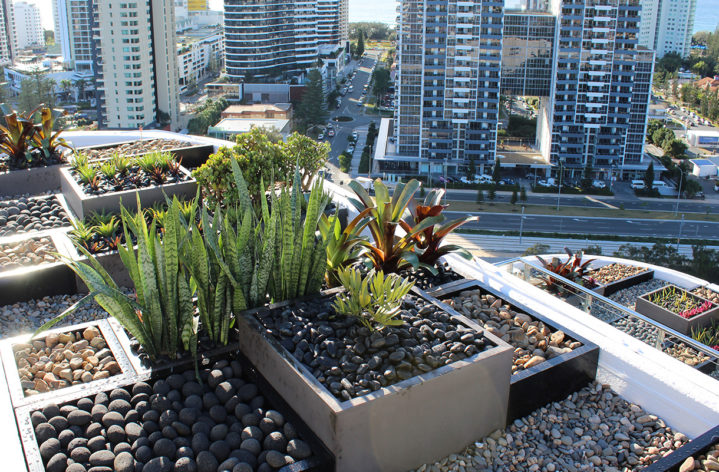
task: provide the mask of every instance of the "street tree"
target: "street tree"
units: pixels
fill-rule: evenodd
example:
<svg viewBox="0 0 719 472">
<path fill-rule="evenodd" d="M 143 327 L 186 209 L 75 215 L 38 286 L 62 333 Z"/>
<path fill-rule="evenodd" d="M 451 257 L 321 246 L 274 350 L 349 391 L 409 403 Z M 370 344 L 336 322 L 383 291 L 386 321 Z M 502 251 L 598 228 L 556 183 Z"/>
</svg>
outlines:
<svg viewBox="0 0 719 472">
<path fill-rule="evenodd" d="M 70 98 L 70 94 L 72 87 L 72 83 L 70 80 L 66 79 L 62 79 L 60 82 L 60 86 L 63 91 L 63 96 L 65 101 L 68 101 Z"/>
<path fill-rule="evenodd" d="M 468 177 L 472 179 L 477 172 L 476 164 L 474 158 L 470 158 L 469 167 L 469 173 Z"/>
<path fill-rule="evenodd" d="M 688 148 L 687 144 L 681 140 L 676 138 L 671 140 L 665 141 L 663 149 L 669 156 L 676 159 L 686 157 L 686 152 Z"/>
<path fill-rule="evenodd" d="M 493 202 L 496 198 L 496 184 L 492 184 L 489 190 L 488 196 L 489 200 Z"/>
<path fill-rule="evenodd" d="M 520 197 L 519 197 L 522 202 L 526 202 L 527 200 L 527 195 L 526 190 L 524 186 L 522 186 L 520 190 Z"/>
<path fill-rule="evenodd" d="M 499 158 L 495 158 L 495 164 L 493 170 L 492 178 L 493 178 L 495 184 L 498 184 L 499 180 L 501 180 L 501 166 Z"/>
<path fill-rule="evenodd" d="M 378 105 L 380 104 L 381 98 L 387 91 L 389 87 L 390 83 L 390 71 L 383 67 L 376 67 L 373 73 L 372 81 L 373 83 L 372 91 L 376 99 Z"/>
<path fill-rule="evenodd" d="M 654 165 L 652 160 L 647 168 L 645 172 L 644 179 L 643 178 L 646 188 L 650 191 L 651 191 L 653 187 L 654 175 Z"/>
<path fill-rule="evenodd" d="M 684 192 L 688 198 L 692 198 L 699 192 L 703 190 L 700 183 L 693 179 L 687 179 L 684 188 Z"/>
<path fill-rule="evenodd" d="M 364 34 L 363 30 L 359 29 L 356 50 L 356 55 L 358 58 L 362 56 L 365 50 L 364 38 Z"/>
<path fill-rule="evenodd" d="M 517 204 L 518 198 L 518 193 L 516 189 L 512 193 L 510 202 L 513 206 Z"/>
<path fill-rule="evenodd" d="M 309 72 L 304 94 L 297 110 L 297 116 L 301 129 L 306 129 L 314 125 L 318 125 L 324 123 L 328 116 L 322 84 L 322 77 L 318 69 L 314 68 Z"/>
<path fill-rule="evenodd" d="M 484 202 L 484 190 L 480 187 L 479 186 L 477 193 L 476 202 L 480 204 Z"/>
</svg>

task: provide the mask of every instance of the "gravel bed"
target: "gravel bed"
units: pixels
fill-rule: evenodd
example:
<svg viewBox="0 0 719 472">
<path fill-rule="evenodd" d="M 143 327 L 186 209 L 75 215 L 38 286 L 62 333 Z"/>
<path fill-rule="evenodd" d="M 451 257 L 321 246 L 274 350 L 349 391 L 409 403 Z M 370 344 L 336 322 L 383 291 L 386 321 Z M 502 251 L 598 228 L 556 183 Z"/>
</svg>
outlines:
<svg viewBox="0 0 719 472">
<path fill-rule="evenodd" d="M 175 175 L 169 172 L 164 173 L 164 180 L 160 183 L 156 182 L 150 175 L 136 165 L 132 165 L 124 176 L 118 174 L 111 180 L 98 172 L 99 183 L 97 188 L 93 189 L 89 183 L 83 183 L 80 179 L 80 175 L 74 169 L 69 172 L 86 195 L 102 195 L 107 193 L 165 185 L 189 181 L 192 177 L 180 171 Z"/>
<path fill-rule="evenodd" d="M 637 298 L 644 294 L 669 285 L 671 284 L 666 281 L 658 279 L 653 279 L 648 281 L 640 283 L 634 286 L 616 292 L 608 297 L 610 299 L 633 310 L 635 309 L 636 301 Z"/>
<path fill-rule="evenodd" d="M 32 333 L 46 322 L 52 319 L 81 299 L 83 295 L 75 294 L 71 295 L 62 295 L 50 296 L 37 300 L 30 300 L 0 307 L 0 338 Z M 105 318 L 109 315 L 94 302 L 81 307 L 58 323 L 55 327 L 68 326 L 97 319 Z"/>
<path fill-rule="evenodd" d="M 65 333 L 50 333 L 45 338 L 25 343 L 14 344 L 12 348 L 25 397 L 96 380 L 105 379 L 120 373 L 121 369 L 112 354 L 98 328 L 93 326 L 81 330 Z"/>
<path fill-rule="evenodd" d="M 691 291 L 690 293 L 697 295 L 710 301 L 719 306 L 719 293 L 713 291 L 705 287 L 700 287 Z"/>
<path fill-rule="evenodd" d="M 599 285 L 605 285 L 627 278 L 632 277 L 648 270 L 647 268 L 616 263 L 612 263 L 590 271 L 586 275 L 594 280 Z"/>
<path fill-rule="evenodd" d="M 580 347 L 581 343 L 572 339 L 562 331 L 553 328 L 525 313 L 514 310 L 512 306 L 503 300 L 478 289 L 461 291 L 458 295 L 443 301 L 465 316 L 478 322 L 489 332 L 497 336 L 514 347 L 512 373 L 519 372 Z"/>
<path fill-rule="evenodd" d="M 715 471 L 719 470 L 719 443 L 712 446 L 707 453 L 699 455 L 695 457 L 688 457 L 679 467 L 679 472 L 700 471 Z"/>
<path fill-rule="evenodd" d="M 57 251 L 52 241 L 49 237 L 43 237 L 41 238 L 33 238 L 12 243 L 0 244 L 0 272 L 15 269 L 26 266 L 55 262 L 56 258 L 51 254 Z"/>
<path fill-rule="evenodd" d="M 399 274 L 405 278 L 414 281 L 416 286 L 423 290 L 428 290 L 436 288 L 441 285 L 454 281 L 463 279 L 463 277 L 452 270 L 448 263 L 442 263 L 435 266 L 438 274 L 433 274 L 425 268 L 420 267 L 416 269 L 412 268 L 404 270 Z"/>
<path fill-rule="evenodd" d="M 255 384 L 245 380 L 239 361 L 220 361 L 200 372 L 202 383 L 196 381 L 193 369 L 148 383 L 140 382 L 63 405 L 50 405 L 32 413 L 31 417 L 43 461 L 48 472 L 112 471 L 117 472 L 199 472 L 221 471 L 244 472 L 268 472 L 311 456 L 312 450 L 280 412 L 272 409 Z"/>
<path fill-rule="evenodd" d="M 108 158 L 112 157 L 116 152 L 125 156 L 133 156 L 156 151 L 164 151 L 193 146 L 193 144 L 183 141 L 167 139 L 148 139 L 146 140 L 141 140 L 112 147 L 101 149 L 80 149 L 79 152 L 83 153 L 93 160 Z"/>
<path fill-rule="evenodd" d="M 298 302 L 288 307 L 260 313 L 257 317 L 268 333 L 278 339 L 281 344 L 310 370 L 316 378 L 341 400 L 348 400 L 427 372 L 478 353 L 492 346 L 483 335 L 466 327 L 450 315 L 424 300 L 411 294 L 405 297 L 398 318 L 405 322 L 400 326 L 391 326 L 372 332 L 354 317 L 336 316 L 331 304 L 334 298 L 329 298 Z"/>
<path fill-rule="evenodd" d="M 0 236 L 43 230 L 66 226 L 70 226 L 70 222 L 66 213 L 55 196 L 51 196 L 36 198 L 30 198 L 22 197 L 15 199 L 0 201 Z"/>
<path fill-rule="evenodd" d="M 603 472 L 638 471 L 689 441 L 684 434 L 673 431 L 659 418 L 646 412 L 639 406 L 628 402 L 605 386 L 594 383 L 573 394 L 563 401 L 549 404 L 527 416 L 516 420 L 504 430 L 498 430 L 487 437 L 479 440 L 457 454 L 453 454 L 433 464 L 426 464 L 415 470 L 419 472 L 458 471 L 512 471 L 571 472 L 582 471 Z"/>
</svg>

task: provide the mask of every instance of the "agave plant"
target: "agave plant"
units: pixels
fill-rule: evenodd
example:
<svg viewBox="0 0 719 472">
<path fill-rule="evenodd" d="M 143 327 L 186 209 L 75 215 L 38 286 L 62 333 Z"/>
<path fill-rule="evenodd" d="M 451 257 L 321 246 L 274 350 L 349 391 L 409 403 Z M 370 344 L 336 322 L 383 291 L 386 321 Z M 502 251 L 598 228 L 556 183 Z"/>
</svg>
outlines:
<svg viewBox="0 0 719 472">
<path fill-rule="evenodd" d="M 31 167 L 33 163 L 33 157 L 31 152 L 29 146 L 36 131 L 31 117 L 35 111 L 34 109 L 28 116 L 19 115 L 15 112 L 5 115 L 5 126 L 0 126 L 0 151 L 8 155 L 10 169 L 14 168 L 19 169 Z"/>
<path fill-rule="evenodd" d="M 117 173 L 117 168 L 112 160 L 108 160 L 100 165 L 99 169 L 101 174 L 108 180 L 113 180 Z"/>
<path fill-rule="evenodd" d="M 402 320 L 396 318 L 399 313 L 404 296 L 410 291 L 414 283 L 406 280 L 396 274 L 385 274 L 381 271 L 371 271 L 367 276 L 363 277 L 359 270 L 346 267 L 339 270 L 337 276 L 347 291 L 338 295 L 333 303 L 333 307 L 337 313 L 357 317 L 369 330 L 382 329 L 388 326 L 398 326 L 403 324 Z"/>
<path fill-rule="evenodd" d="M 355 216 L 343 231 L 339 217 L 336 213 L 329 217 L 323 213 L 320 219 L 319 226 L 320 232 L 327 246 L 326 252 L 327 256 L 327 269 L 325 275 L 325 281 L 329 287 L 335 287 L 340 283 L 336 273 L 344 267 L 353 265 L 359 261 L 362 254 L 366 249 L 365 245 L 366 239 L 360 235 L 369 222 L 368 216 L 371 210 L 367 208 Z"/>
<path fill-rule="evenodd" d="M 152 172 L 154 168 L 158 166 L 158 160 L 157 153 L 153 152 L 139 156 L 134 159 L 134 163 L 141 169 L 148 174 Z"/>
<path fill-rule="evenodd" d="M 137 340 L 152 359 L 163 355 L 174 357 L 181 348 L 196 354 L 197 324 L 192 302 L 193 290 L 189 274 L 181 262 L 189 234 L 181 223 L 178 205 L 173 202 L 166 221 L 166 230 L 161 240 L 153 224 L 149 228 L 140 209 L 135 217 L 123 208 L 122 215 L 125 243 L 117 248 L 134 284 L 136 295 L 136 300 L 124 294 L 106 271 L 85 248 L 78 247 L 88 258 L 89 264 L 65 258 L 66 262 L 87 285 L 90 293 L 57 317 L 39 328 L 37 334 L 51 327 L 73 312 L 80 306 L 88 303 L 93 299 L 122 325 Z M 131 230 L 137 239 L 137 251 L 132 246 Z"/>
<path fill-rule="evenodd" d="M 114 215 L 110 220 L 106 222 L 102 222 L 96 225 L 92 228 L 95 233 L 103 239 L 107 239 L 113 236 L 118 232 L 119 228 L 119 223 Z"/>
<path fill-rule="evenodd" d="M 35 125 L 35 132 L 32 138 L 32 143 L 34 147 L 40 151 L 44 159 L 48 161 L 55 158 L 62 161 L 62 155 L 59 149 L 62 147 L 72 151 L 73 149 L 63 138 L 59 137 L 63 130 L 53 131 L 55 120 L 53 112 L 50 108 L 45 107 L 40 110 L 41 124 Z M 66 110 L 61 113 L 66 116 Z"/>
<path fill-rule="evenodd" d="M 126 175 L 131 165 L 131 159 L 123 155 L 118 152 L 116 152 L 112 155 L 111 160 L 117 172 L 122 176 Z"/>
<path fill-rule="evenodd" d="M 84 222 L 79 220 L 72 220 L 71 222 L 73 229 L 69 231 L 70 239 L 77 245 L 89 249 L 93 238 L 95 234 L 92 226 L 88 225 Z"/>
<path fill-rule="evenodd" d="M 85 184 L 89 184 L 97 175 L 97 168 L 92 165 L 83 165 L 76 168 L 76 172 L 77 172 L 81 183 Z"/>
<path fill-rule="evenodd" d="M 450 233 L 459 227 L 471 221 L 478 221 L 478 216 L 468 216 L 446 222 L 442 221 L 440 225 L 433 225 L 414 235 L 415 250 L 419 255 L 419 262 L 431 271 L 435 271 L 435 265 L 439 258 L 450 253 L 455 253 L 471 261 L 472 256 L 467 250 L 457 245 L 442 245 L 444 238 Z M 444 189 L 433 189 L 426 196 L 423 202 L 419 204 L 413 199 L 409 206 L 411 221 L 402 220 L 400 223 L 403 229 L 408 233 L 412 232 L 412 228 L 429 218 L 440 217 L 444 220 L 442 212 L 447 206 L 440 203 L 444 195 Z"/>
<path fill-rule="evenodd" d="M 82 167 L 86 167 L 90 165 L 90 161 L 88 155 L 80 152 L 76 152 L 73 156 L 70 165 L 70 169 L 77 171 L 77 169 Z"/>
<path fill-rule="evenodd" d="M 415 226 L 405 229 L 405 234 L 400 237 L 397 232 L 409 204 L 420 185 L 418 181 L 413 179 L 406 184 L 398 183 L 391 198 L 387 188 L 379 178 L 374 183 L 376 196 L 374 200 L 358 182 L 354 181 L 350 182 L 350 188 L 357 194 L 358 200 L 350 199 L 351 203 L 359 213 L 369 208 L 370 220 L 368 224 L 373 242 L 364 244 L 368 250 L 364 255 L 376 270 L 382 270 L 386 273 L 393 273 L 409 266 L 417 267 L 420 262 L 414 248 L 416 235 L 441 222 L 443 217 L 439 216 L 429 216 Z"/>
</svg>

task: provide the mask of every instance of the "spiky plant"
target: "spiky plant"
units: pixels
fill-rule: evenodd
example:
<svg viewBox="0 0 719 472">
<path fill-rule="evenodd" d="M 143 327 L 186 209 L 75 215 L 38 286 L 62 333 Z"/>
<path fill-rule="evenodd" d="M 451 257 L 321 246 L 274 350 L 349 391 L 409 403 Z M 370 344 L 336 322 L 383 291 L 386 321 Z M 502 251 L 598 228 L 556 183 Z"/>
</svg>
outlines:
<svg viewBox="0 0 719 472">
<path fill-rule="evenodd" d="M 161 185 L 165 183 L 166 179 L 166 172 L 162 167 L 156 166 L 157 167 L 153 167 L 152 171 L 150 172 L 150 176 L 153 181 L 159 185 Z"/>
<path fill-rule="evenodd" d="M 158 166 L 158 162 L 157 153 L 153 152 L 136 157 L 133 161 L 138 167 L 148 174 L 150 174 L 154 168 Z"/>
<path fill-rule="evenodd" d="M 32 117 L 37 109 L 35 109 L 26 116 L 22 115 L 18 116 L 16 112 L 5 115 L 5 126 L 0 126 L 0 151 L 8 155 L 10 169 L 16 168 L 19 169 L 31 167 L 33 163 L 33 157 L 29 147 L 36 130 L 33 124 Z"/>
<path fill-rule="evenodd" d="M 327 245 L 326 253 L 327 257 L 327 269 L 325 275 L 325 282 L 331 287 L 335 287 L 340 283 L 336 273 L 344 267 L 351 266 L 359 261 L 362 253 L 366 250 L 365 245 L 366 239 L 360 235 L 369 222 L 368 216 L 371 210 L 367 208 L 358 214 L 343 230 L 338 215 L 334 214 L 329 217 L 323 213 L 320 219 L 319 226 L 320 232 Z"/>
<path fill-rule="evenodd" d="M 181 171 L 181 164 L 182 158 L 181 158 L 177 160 L 172 160 L 168 163 L 168 167 L 167 170 L 169 174 L 175 176 L 175 177 L 179 175 Z"/>
<path fill-rule="evenodd" d="M 111 158 L 111 161 L 115 167 L 118 173 L 122 176 L 126 175 L 128 171 L 132 164 L 132 162 L 130 158 L 119 153 L 120 152 L 114 152 Z"/>
<path fill-rule="evenodd" d="M 76 170 L 81 167 L 85 167 L 90 165 L 90 161 L 88 155 L 84 153 L 80 152 L 75 152 L 71 161 L 70 166 L 71 170 Z"/>
<path fill-rule="evenodd" d="M 41 124 L 35 125 L 35 132 L 32 138 L 32 144 L 42 155 L 45 160 L 48 161 L 54 158 L 61 160 L 62 156 L 60 148 L 65 148 L 69 150 L 74 150 L 60 135 L 63 130 L 53 131 L 55 120 L 53 112 L 50 108 L 44 107 L 40 110 Z M 61 114 L 65 115 L 68 113 L 64 111 Z"/>
<path fill-rule="evenodd" d="M 100 172 L 107 180 L 112 181 L 115 177 L 117 173 L 117 168 L 112 160 L 108 160 L 101 164 L 99 168 Z"/>
<path fill-rule="evenodd" d="M 89 249 L 92 240 L 95 234 L 92 225 L 87 225 L 84 221 L 78 220 L 72 220 L 71 223 L 73 229 L 69 231 L 69 235 L 74 244 Z"/>
<path fill-rule="evenodd" d="M 116 234 L 119 230 L 119 222 L 116 217 L 113 216 L 109 221 L 99 223 L 93 227 L 93 231 L 99 236 L 104 239 L 110 238 Z"/>
<path fill-rule="evenodd" d="M 89 184 L 97 175 L 97 169 L 92 165 L 87 164 L 80 166 L 75 169 L 78 175 L 80 182 L 84 184 Z"/>
</svg>

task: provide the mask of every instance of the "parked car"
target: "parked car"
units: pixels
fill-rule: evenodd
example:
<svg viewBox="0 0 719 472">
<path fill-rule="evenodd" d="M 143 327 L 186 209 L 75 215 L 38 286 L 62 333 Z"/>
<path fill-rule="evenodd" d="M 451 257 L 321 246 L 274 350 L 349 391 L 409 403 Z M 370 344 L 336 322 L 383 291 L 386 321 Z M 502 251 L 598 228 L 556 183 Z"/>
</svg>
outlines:
<svg viewBox="0 0 719 472">
<path fill-rule="evenodd" d="M 714 186 L 714 190 L 715 192 L 719 192 L 719 183 L 716 183 Z"/>
<path fill-rule="evenodd" d="M 515 185 L 516 183 L 517 182 L 513 179 L 509 178 L 503 178 L 505 179 L 501 179 L 499 182 L 500 185 Z"/>
<path fill-rule="evenodd" d="M 643 180 L 632 180 L 631 184 L 631 188 L 633 189 L 637 189 L 641 190 L 646 188 L 646 186 Z"/>
<path fill-rule="evenodd" d="M 556 184 L 555 179 L 550 177 L 545 180 L 546 179 L 541 179 L 537 181 L 537 185 L 543 187 L 552 187 L 556 186 Z"/>
<path fill-rule="evenodd" d="M 467 178 L 469 177 L 464 176 L 463 175 L 460 179 L 461 184 L 462 183 L 468 184 L 477 183 L 472 179 Z"/>
<path fill-rule="evenodd" d="M 334 129 L 330 128 L 329 128 L 327 132 L 327 136 L 329 137 L 333 137 L 335 136 L 335 132 Z"/>
<path fill-rule="evenodd" d="M 606 184 L 602 181 L 598 180 L 594 180 L 592 183 L 592 187 L 599 188 L 597 189 L 602 189 L 606 188 Z"/>
<path fill-rule="evenodd" d="M 355 131 L 353 131 L 352 133 L 352 137 L 356 142 L 358 138 L 358 133 Z"/>
<path fill-rule="evenodd" d="M 355 146 L 351 144 L 352 145 L 348 146 L 347 151 L 348 153 L 353 154 L 355 149 Z"/>
<path fill-rule="evenodd" d="M 323 140 L 325 137 L 323 133 L 320 133 L 317 138 L 317 140 Z"/>
</svg>

